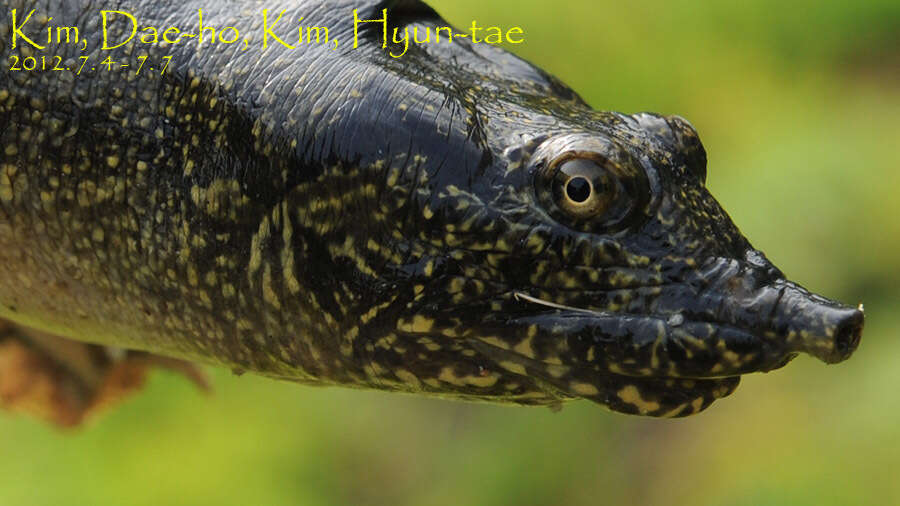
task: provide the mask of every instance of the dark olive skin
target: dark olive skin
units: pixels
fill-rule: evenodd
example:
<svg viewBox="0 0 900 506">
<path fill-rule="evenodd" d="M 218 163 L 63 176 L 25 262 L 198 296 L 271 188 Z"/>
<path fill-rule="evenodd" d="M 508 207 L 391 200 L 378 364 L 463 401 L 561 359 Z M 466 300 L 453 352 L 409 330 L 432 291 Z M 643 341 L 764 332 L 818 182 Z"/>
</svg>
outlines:
<svg viewBox="0 0 900 506">
<path fill-rule="evenodd" d="M 354 7 L 362 19 L 376 19 L 388 7 L 391 26 L 446 26 L 431 9 L 418 2 L 268 1 L 269 23 L 284 8 L 282 35 L 288 40 L 299 18 L 328 27 L 341 44 L 308 45 L 301 48 L 217 46 L 197 51 L 196 42 L 99 50 L 99 10 L 106 8 L 130 12 L 143 23 L 197 32 L 197 9 L 204 8 L 204 22 L 262 36 L 262 8 L 251 2 L 32 1 L 27 8 L 53 16 L 52 25 L 81 25 L 89 44 L 46 49 L 75 64 L 81 56 L 132 63 L 172 57 L 167 72 L 128 77 L 118 72 L 8 72 L 0 75 L 0 318 L 75 340 L 146 351 L 304 383 L 381 389 L 501 403 L 554 405 L 584 397 L 624 413 L 686 417 L 735 390 L 741 374 L 776 369 L 802 351 L 831 364 L 848 358 L 860 340 L 863 312 L 816 295 L 791 282 L 745 239 L 706 188 L 706 154 L 693 127 L 681 117 L 594 111 L 573 91 L 548 74 L 498 47 L 457 39 L 451 44 L 412 45 L 401 59 L 382 49 L 380 25 L 366 26 L 358 49 L 351 49 Z M 11 26 L 10 9 L 25 10 L 24 2 L 5 0 L 0 26 Z M 5 62 L 13 54 L 8 31 L 0 33 L 0 54 Z M 33 20 L 23 30 L 39 36 L 46 25 Z"/>
</svg>

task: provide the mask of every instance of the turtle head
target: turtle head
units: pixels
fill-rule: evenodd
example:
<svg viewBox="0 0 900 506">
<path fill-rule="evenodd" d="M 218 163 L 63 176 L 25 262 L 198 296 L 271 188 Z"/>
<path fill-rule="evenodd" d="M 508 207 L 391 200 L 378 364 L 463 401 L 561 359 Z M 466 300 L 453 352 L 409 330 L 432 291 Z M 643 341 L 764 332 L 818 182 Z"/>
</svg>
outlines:
<svg viewBox="0 0 900 506">
<path fill-rule="evenodd" d="M 589 398 L 622 412 L 656 416 L 683 416 L 695 413 L 734 390 L 741 374 L 778 369 L 802 351 L 831 364 L 848 358 L 860 340 L 863 312 L 811 293 L 789 280 L 746 240 L 705 187 L 706 154 L 693 127 L 679 116 L 602 114 L 592 127 L 564 129 L 506 145 L 496 162 L 460 178 L 438 179 L 419 209 L 424 219 L 422 236 L 441 249 L 430 261 L 440 269 L 419 285 L 428 303 L 410 303 L 397 328 L 412 335 L 428 336 L 436 350 L 456 345 L 469 351 L 470 362 L 442 369 L 446 381 L 463 384 L 480 376 L 492 378 L 490 395 L 519 395 L 514 401 L 548 402 L 575 397 Z"/>
<path fill-rule="evenodd" d="M 681 117 L 640 114 L 625 118 L 617 137 L 583 133 L 558 135 L 545 141 L 536 149 L 530 163 L 537 203 L 572 241 L 591 241 L 598 246 L 589 259 L 573 257 L 562 265 L 588 268 L 588 279 L 564 270 L 555 270 L 556 284 L 584 287 L 584 292 L 625 290 L 621 301 L 609 301 L 607 296 L 586 297 L 580 293 L 568 298 L 547 293 L 560 304 L 597 312 L 632 315 L 642 320 L 637 326 L 657 326 L 656 338 L 630 349 L 636 355 L 622 359 L 613 368 L 635 376 L 718 377 L 775 369 L 798 352 L 806 352 L 828 363 L 846 360 L 858 344 L 863 322 L 863 312 L 813 294 L 792 282 L 759 251 L 751 246 L 705 187 L 706 154 L 693 127 Z M 590 282 L 591 267 L 608 275 L 600 284 Z"/>
</svg>

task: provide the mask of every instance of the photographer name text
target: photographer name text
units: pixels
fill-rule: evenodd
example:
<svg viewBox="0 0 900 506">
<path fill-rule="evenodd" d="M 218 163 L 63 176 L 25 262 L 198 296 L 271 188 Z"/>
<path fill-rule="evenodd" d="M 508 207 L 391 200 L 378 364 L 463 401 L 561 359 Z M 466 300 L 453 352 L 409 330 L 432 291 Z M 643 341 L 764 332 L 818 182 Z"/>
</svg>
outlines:
<svg viewBox="0 0 900 506">
<path fill-rule="evenodd" d="M 343 44 L 334 35 L 335 31 L 326 26 L 304 24 L 304 16 L 289 20 L 285 15 L 286 11 L 273 12 L 264 8 L 259 15 L 259 28 L 247 32 L 236 26 L 218 26 L 205 17 L 202 9 L 197 10 L 195 30 L 186 30 L 178 26 L 156 26 L 144 24 L 130 11 L 102 10 L 98 12 L 101 30 L 101 50 L 112 50 L 130 43 L 149 45 L 156 44 L 173 44 L 224 45 L 239 44 L 246 50 L 256 45 L 265 49 L 274 46 L 290 49 L 299 49 L 313 45 L 329 45 L 335 51 Z M 380 28 L 382 48 L 395 58 L 404 57 L 411 45 L 451 43 L 462 38 L 476 44 L 521 44 L 524 40 L 524 30 L 517 26 L 505 29 L 495 26 L 481 26 L 473 20 L 467 32 L 448 26 L 394 26 L 389 22 L 388 9 L 383 9 L 379 19 L 361 19 L 357 9 L 353 9 L 352 49 L 360 46 L 360 31 L 368 27 Z M 51 23 L 53 18 L 35 11 L 21 12 L 12 8 L 11 45 L 13 49 L 25 46 L 33 50 L 44 50 L 53 45 L 77 44 L 83 52 L 88 50 L 88 38 L 78 26 L 55 26 Z"/>
</svg>

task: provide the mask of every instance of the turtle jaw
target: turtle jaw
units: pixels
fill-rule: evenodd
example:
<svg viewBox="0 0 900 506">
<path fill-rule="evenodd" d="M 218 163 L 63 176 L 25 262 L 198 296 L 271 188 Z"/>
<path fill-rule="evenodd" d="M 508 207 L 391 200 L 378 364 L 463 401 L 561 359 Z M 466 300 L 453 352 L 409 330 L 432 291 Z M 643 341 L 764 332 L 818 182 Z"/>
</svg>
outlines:
<svg viewBox="0 0 900 506">
<path fill-rule="evenodd" d="M 668 375 L 687 377 L 713 377 L 754 372 L 767 372 L 784 366 L 799 353 L 805 353 L 829 364 L 840 362 L 849 358 L 859 344 L 864 323 L 863 307 L 854 308 L 811 292 L 789 280 L 758 251 L 750 249 L 745 256 L 747 261 L 725 258 L 712 258 L 687 282 L 663 291 L 653 305 L 652 312 L 664 315 L 675 315 L 667 320 L 667 325 L 678 319 L 679 327 L 667 326 L 667 339 L 684 342 L 684 349 L 692 352 L 683 354 L 676 348 L 669 348 L 675 367 Z"/>
<path fill-rule="evenodd" d="M 559 401 L 577 398 L 589 400 L 605 406 L 612 411 L 628 414 L 664 418 L 684 417 L 696 414 L 706 409 L 714 402 L 733 393 L 739 384 L 740 376 L 708 378 L 642 377 L 616 373 L 571 363 L 561 363 L 558 356 L 543 359 L 532 354 L 510 349 L 494 340 L 490 343 L 477 338 L 469 338 L 468 343 L 483 358 L 490 360 L 507 374 L 521 382 L 523 378 L 542 392 L 545 397 Z"/>
<path fill-rule="evenodd" d="M 755 372 L 767 372 L 783 367 L 799 353 L 806 353 L 830 364 L 846 360 L 859 345 L 864 319 L 862 311 L 809 292 L 800 286 L 781 278 L 760 287 L 752 272 L 744 271 L 739 278 L 696 292 L 684 285 L 675 285 L 663 290 L 643 314 L 566 306 L 517 292 L 512 297 L 531 308 L 526 312 L 502 318 L 483 335 L 504 336 L 504 348 L 524 351 L 528 359 L 565 365 L 568 369 L 637 377 L 701 379 L 723 378 Z"/>
<path fill-rule="evenodd" d="M 714 297 L 722 323 L 686 319 L 682 313 L 645 315 L 616 313 L 562 306 L 519 294 L 520 301 L 543 306 L 537 313 L 503 319 L 502 325 L 491 328 L 485 335 L 505 336 L 513 341 L 493 337 L 485 340 L 478 331 L 470 334 L 469 342 L 476 351 L 511 373 L 536 378 L 537 384 L 548 385 L 564 396 L 586 398 L 619 412 L 658 417 L 682 417 L 698 413 L 717 400 L 731 394 L 738 385 L 741 375 L 753 372 L 767 372 L 784 366 L 801 351 L 831 364 L 849 358 L 859 342 L 863 323 L 863 312 L 808 292 L 800 286 L 782 279 L 745 296 L 720 294 Z"/>
</svg>

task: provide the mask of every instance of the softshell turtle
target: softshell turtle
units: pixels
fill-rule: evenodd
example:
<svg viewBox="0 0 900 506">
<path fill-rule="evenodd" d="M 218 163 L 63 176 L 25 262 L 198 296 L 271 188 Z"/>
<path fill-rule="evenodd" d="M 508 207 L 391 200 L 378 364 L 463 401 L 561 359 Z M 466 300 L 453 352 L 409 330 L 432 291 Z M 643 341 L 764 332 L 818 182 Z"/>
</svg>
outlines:
<svg viewBox="0 0 900 506">
<path fill-rule="evenodd" d="M 500 403 L 553 406 L 582 397 L 624 413 L 664 417 L 693 415 L 734 390 L 741 374 L 776 369 L 802 351 L 831 364 L 848 358 L 860 341 L 863 311 L 813 294 L 789 280 L 745 239 L 706 188 L 706 154 L 694 128 L 682 117 L 595 111 L 560 80 L 494 45 L 456 38 L 451 42 L 411 45 L 400 58 L 391 30 L 438 28 L 448 24 L 422 2 L 322 1 L 4 1 L 0 29 L 3 62 L 45 56 L 64 70 L 9 70 L 0 77 L 0 317 L 8 321 L 0 348 L 0 378 L 44 378 L 51 401 L 56 388 L 81 380 L 82 401 L 69 419 L 76 422 L 118 364 L 155 363 L 151 355 L 206 363 L 307 384 L 349 386 Z M 127 12 L 143 26 L 176 27 L 196 35 L 201 26 L 234 27 L 251 40 L 232 44 L 186 39 L 176 43 L 131 43 L 103 50 L 102 9 Z M 107 15 L 107 45 L 126 39 L 133 28 L 125 14 Z M 330 29 L 323 44 L 296 40 L 299 19 Z M 79 43 L 45 43 L 49 27 L 79 26 Z M 60 349 L 80 346 L 81 363 Z M 135 351 L 117 357 L 105 352 L 111 346 Z"/>
</svg>

